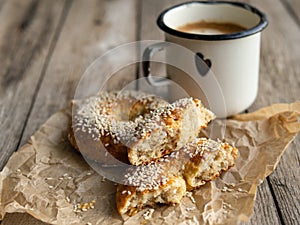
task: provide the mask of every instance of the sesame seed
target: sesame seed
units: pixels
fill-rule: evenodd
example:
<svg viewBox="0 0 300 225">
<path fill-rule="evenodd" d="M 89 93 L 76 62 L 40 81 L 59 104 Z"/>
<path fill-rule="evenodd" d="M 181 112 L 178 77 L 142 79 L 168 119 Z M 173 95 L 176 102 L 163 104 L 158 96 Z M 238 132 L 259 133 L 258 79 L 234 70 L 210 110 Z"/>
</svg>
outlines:
<svg viewBox="0 0 300 225">
<path fill-rule="evenodd" d="M 147 220 L 151 219 L 152 217 L 152 215 L 154 211 L 154 209 L 150 209 L 146 211 L 143 215 L 144 219 Z"/>
<path fill-rule="evenodd" d="M 191 211 L 196 209 L 196 207 L 187 207 L 186 209 L 187 211 Z"/>
<path fill-rule="evenodd" d="M 69 203 L 70 203 L 70 199 L 67 195 L 66 197 L 66 201 Z"/>
<path fill-rule="evenodd" d="M 225 185 L 221 190 L 222 192 L 226 192 L 228 189 Z"/>
<path fill-rule="evenodd" d="M 128 172 L 124 177 L 124 181 L 125 185 L 132 186 L 137 186 L 137 191 L 141 191 L 155 189 L 159 186 L 160 183 L 165 184 L 168 180 L 168 178 L 163 176 L 162 175 L 164 171 L 162 165 L 157 163 L 151 162 L 153 163 L 151 163 L 147 165 L 137 167 L 134 169 L 130 168 Z"/>
<path fill-rule="evenodd" d="M 78 203 L 73 205 L 73 211 L 76 212 L 85 212 L 89 210 L 89 209 L 93 209 L 96 201 L 94 200 L 90 201 L 92 202 L 84 203 Z"/>
<path fill-rule="evenodd" d="M 192 194 L 194 193 L 190 192 L 186 192 L 186 196 L 189 197 L 193 204 L 194 203 L 195 205 L 196 202 Z"/>
<path fill-rule="evenodd" d="M 243 193 L 249 193 L 247 191 L 242 189 L 243 188 L 238 188 L 237 191 Z"/>
</svg>

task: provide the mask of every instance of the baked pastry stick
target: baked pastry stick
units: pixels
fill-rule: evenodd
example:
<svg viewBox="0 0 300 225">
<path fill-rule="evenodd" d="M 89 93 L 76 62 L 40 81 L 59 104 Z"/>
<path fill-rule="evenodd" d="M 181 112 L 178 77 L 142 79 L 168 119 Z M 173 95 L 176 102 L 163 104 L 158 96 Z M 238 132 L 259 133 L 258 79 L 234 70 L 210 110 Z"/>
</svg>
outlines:
<svg viewBox="0 0 300 225">
<path fill-rule="evenodd" d="M 210 111 L 204 107 L 200 100 L 191 98 L 183 98 L 171 104 L 164 106 L 152 111 L 148 114 L 139 122 L 137 126 L 131 142 L 127 151 L 128 153 L 128 158 L 131 164 L 138 165 L 146 164 L 152 161 L 160 158 L 182 147 L 197 137 L 201 129 L 205 128 L 209 122 L 215 118 L 215 115 Z"/>
<path fill-rule="evenodd" d="M 69 125 L 69 133 L 68 137 L 70 142 L 73 147 L 81 152 L 86 158 L 102 162 L 105 158 L 105 154 L 109 153 L 113 155 L 116 159 L 125 163 L 129 163 L 127 153 L 127 148 L 128 142 L 132 140 L 132 135 L 135 131 L 138 121 L 142 120 L 143 116 L 151 111 L 170 104 L 159 97 L 136 91 L 115 91 L 113 92 L 99 92 L 96 96 L 92 96 L 85 99 L 77 100 L 72 100 L 72 107 L 73 111 L 72 118 Z"/>
<path fill-rule="evenodd" d="M 144 166 L 139 166 L 134 170 L 128 172 L 125 176 L 124 185 L 118 185 L 116 197 L 116 202 L 118 211 L 121 215 L 124 214 L 131 216 L 146 206 L 153 206 L 158 203 L 167 204 L 178 204 L 182 198 L 186 194 L 186 190 L 190 191 L 197 188 L 214 179 L 224 172 L 228 170 L 233 166 L 238 154 L 237 149 L 226 143 L 205 138 L 197 138 L 178 150 L 171 153 L 156 161 Z"/>
<path fill-rule="evenodd" d="M 169 175 L 166 180 L 158 181 L 156 186 L 152 188 L 142 188 L 133 186 L 119 185 L 118 186 L 116 195 L 117 209 L 121 215 L 126 214 L 130 216 L 134 215 L 146 206 L 153 206 L 156 204 L 167 204 L 169 205 L 178 204 L 186 193 L 186 187 L 185 180 L 181 176 Z"/>
<path fill-rule="evenodd" d="M 77 149 L 87 158 L 102 162 L 107 151 L 117 159 L 126 163 L 136 165 L 146 164 L 184 146 L 188 142 L 197 137 L 200 130 L 205 127 L 215 117 L 214 114 L 204 107 L 200 100 L 189 98 L 181 99 L 171 104 L 155 96 L 149 96 L 144 93 L 129 91 L 122 92 L 102 92 L 95 96 L 90 97 L 86 99 L 73 101 L 73 109 L 72 122 L 69 129 L 69 139 L 71 144 Z"/>
</svg>

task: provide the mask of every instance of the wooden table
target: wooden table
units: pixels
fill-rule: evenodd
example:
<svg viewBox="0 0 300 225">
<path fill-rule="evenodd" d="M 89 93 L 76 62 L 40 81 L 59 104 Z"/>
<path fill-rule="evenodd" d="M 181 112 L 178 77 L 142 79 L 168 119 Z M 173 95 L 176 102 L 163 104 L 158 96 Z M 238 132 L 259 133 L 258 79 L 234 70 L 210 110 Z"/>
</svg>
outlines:
<svg viewBox="0 0 300 225">
<path fill-rule="evenodd" d="M 109 50 L 122 44 L 139 40 L 163 40 L 163 35 L 156 26 L 155 20 L 161 10 L 183 0 L 87 0 L 0 0 L 0 120 L 0 165 L 2 169 L 12 153 L 22 146 L 48 117 L 68 104 L 73 97 L 78 81 L 88 65 L 97 57 Z M 285 103 L 299 100 L 300 90 L 300 0 L 266 0 L 262 1 L 248 0 L 242 0 L 259 8 L 268 14 L 270 26 L 263 32 L 262 43 L 259 94 L 256 101 L 248 111 L 253 111 L 261 107 L 280 102 Z M 259 187 L 253 215 L 249 224 L 275 225 L 280 224 L 300 224 L 300 183 L 299 179 L 300 135 L 291 144 L 283 156 L 274 173 L 269 176 Z M 45 224 L 25 214 L 8 214 L 1 223 L 5 225 L 22 224 Z M 138 68 L 132 68 L 117 82 L 121 83 L 134 79 L 138 76 Z"/>
</svg>

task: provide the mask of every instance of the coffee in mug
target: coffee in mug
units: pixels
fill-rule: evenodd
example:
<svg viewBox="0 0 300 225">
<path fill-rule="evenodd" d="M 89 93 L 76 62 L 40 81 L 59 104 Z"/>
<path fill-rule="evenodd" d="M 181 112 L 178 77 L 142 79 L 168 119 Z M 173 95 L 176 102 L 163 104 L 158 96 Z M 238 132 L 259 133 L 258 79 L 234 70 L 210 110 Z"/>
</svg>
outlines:
<svg viewBox="0 0 300 225">
<path fill-rule="evenodd" d="M 227 117 L 241 112 L 245 110 L 253 103 L 256 98 L 258 90 L 261 32 L 268 24 L 267 16 L 262 12 L 249 4 L 237 2 L 211 1 L 195 1 L 176 5 L 163 11 L 159 16 L 157 20 L 158 27 L 164 32 L 166 42 L 156 44 L 148 46 L 144 52 L 143 59 L 143 68 L 144 74 L 150 84 L 155 86 L 164 85 L 168 85 L 169 91 L 169 100 L 172 101 L 187 96 L 178 92 L 171 83 L 175 83 L 187 92 L 189 96 L 199 98 L 220 118 Z M 167 79 L 158 81 L 154 79 L 151 73 L 150 62 L 154 52 L 165 50 L 165 57 L 167 62 L 169 61 L 171 65 L 166 65 Z"/>
<path fill-rule="evenodd" d="M 238 24 L 221 22 L 211 22 L 203 20 L 200 21 L 192 23 L 190 23 L 177 27 L 176 29 L 182 32 L 198 34 L 228 34 L 242 32 L 246 30 L 246 28 Z"/>
</svg>

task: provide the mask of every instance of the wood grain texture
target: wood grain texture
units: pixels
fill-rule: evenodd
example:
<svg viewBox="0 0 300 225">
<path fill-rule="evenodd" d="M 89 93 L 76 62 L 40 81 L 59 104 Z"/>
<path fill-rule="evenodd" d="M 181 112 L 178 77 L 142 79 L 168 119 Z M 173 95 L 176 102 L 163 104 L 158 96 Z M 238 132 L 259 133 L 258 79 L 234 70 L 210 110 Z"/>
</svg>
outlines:
<svg viewBox="0 0 300 225">
<path fill-rule="evenodd" d="M 7 0 L 0 0 L 0 13 L 1 11 L 1 10 L 6 1 Z"/>
<path fill-rule="evenodd" d="M 300 67 L 299 63 L 300 55 L 300 28 L 295 20 L 282 4 L 276 4 L 271 0 L 259 1 L 252 1 L 253 3 L 266 12 L 269 18 L 269 26 L 263 34 L 262 41 L 262 58 L 259 94 L 256 101 L 250 109 L 251 111 L 260 107 L 280 102 L 288 103 L 300 100 Z M 268 180 L 273 197 L 277 207 L 278 213 L 283 224 L 300 224 L 299 212 L 300 204 L 299 189 L 300 191 L 299 161 L 300 157 L 299 153 L 300 139 L 299 135 L 288 148 L 282 157 L 274 173 L 269 176 Z M 271 8 L 269 4 L 273 4 Z"/>
<path fill-rule="evenodd" d="M 260 76 L 259 91 L 256 101 L 248 110 L 253 111 L 259 108 L 276 103 L 288 103 L 300 100 L 300 67 L 299 63 L 300 55 L 300 30 L 299 21 L 292 12 L 291 9 L 299 16 L 299 1 L 285 0 L 279 1 L 275 3 L 271 0 L 260 1 L 250 0 L 243 1 L 249 3 L 257 7 L 266 13 L 269 19 L 269 26 L 263 33 L 262 38 L 261 61 Z M 278 215 L 282 224 L 300 224 L 299 212 L 300 204 L 299 190 L 300 186 L 299 173 L 299 155 L 300 137 L 299 134 L 283 155 L 274 173 L 269 176 L 268 181 L 270 191 L 265 192 L 260 185 L 258 193 L 264 198 L 265 195 L 272 195 L 276 206 Z M 266 208 L 270 207 L 269 202 L 262 199 L 262 203 L 256 202 L 264 207 L 255 206 L 255 211 L 259 212 L 259 214 L 264 213 L 266 218 L 272 218 L 273 214 L 266 214 L 267 210 L 258 211 L 258 209 Z M 290 8 L 285 4 L 289 2 Z"/>
<path fill-rule="evenodd" d="M 291 16 L 297 23 L 300 28 L 300 1 L 298 0 L 281 0 L 282 2 L 285 6 L 287 10 Z"/>
<path fill-rule="evenodd" d="M 135 22 L 135 11 L 136 4 L 135 0 L 126 1 L 116 0 L 112 1 L 98 0 L 92 0 L 88 1 L 83 4 L 81 0 L 75 0 L 72 5 L 69 13 L 47 69 L 31 114 L 29 117 L 28 124 L 23 135 L 21 143 L 25 143 L 38 127 L 51 115 L 69 104 L 70 100 L 74 98 L 74 94 L 78 83 L 81 77 L 90 64 L 98 57 L 104 54 L 109 50 L 122 44 L 134 41 L 136 37 L 135 33 L 136 29 Z M 118 75 L 118 79 L 115 79 L 116 84 L 112 81 L 108 84 L 115 87 L 121 85 L 128 80 L 135 79 L 136 73 L 130 69 L 123 73 Z M 102 67 L 97 69 L 101 71 Z"/>
<path fill-rule="evenodd" d="M 153 39 L 162 40 L 164 35 L 156 26 L 156 18 L 160 11 L 169 6 L 184 1 L 158 0 L 151 1 L 147 0 L 140 1 L 140 11 L 138 18 L 136 14 L 137 0 L 128 1 L 116 0 L 111 1 L 99 0 L 82 1 L 78 0 L 74 1 L 60 33 L 58 27 L 66 5 L 63 1 L 56 1 L 54 5 L 52 0 L 34 1 L 0 0 L 0 129 L 8 132 L 0 132 L 0 166 L 4 163 L 17 146 L 26 142 L 30 136 L 50 115 L 66 105 L 73 96 L 80 77 L 90 63 L 97 57 L 111 48 L 136 39 L 145 40 Z M 291 102 L 299 100 L 300 92 L 300 43 L 299 16 L 300 4 L 298 0 L 282 0 L 278 1 L 270 0 L 259 1 L 255 0 L 244 0 L 267 13 L 270 23 L 262 37 L 262 44 L 259 94 L 254 104 L 250 107 L 249 111 L 278 102 Z M 253 215 L 249 223 L 241 224 L 265 224 L 269 225 L 288 224 L 300 224 L 300 205 L 299 155 L 300 137 L 298 136 L 286 151 L 273 174 L 259 186 Z M 25 214 L 8 214 L 2 223 L 7 225 L 22 224 L 43 225 L 45 224 Z M 134 68 L 128 68 L 110 83 L 112 87 L 121 85 L 134 77 Z M 140 24 L 141 31 L 137 35 L 138 28 L 135 24 Z M 57 42 L 53 36 L 59 35 Z"/>
<path fill-rule="evenodd" d="M 134 41 L 136 37 L 136 30 L 135 21 L 136 17 L 135 12 L 136 3 L 135 0 L 126 1 L 118 0 L 111 1 L 97 0 L 84 1 L 78 0 L 73 2 L 56 45 L 50 61 L 47 65 L 46 71 L 37 95 L 24 132 L 21 141 L 21 145 L 25 143 L 29 138 L 48 117 L 60 109 L 66 106 L 73 97 L 78 81 L 88 65 L 96 58 L 103 54 L 108 50 L 121 44 Z M 31 224 L 39 225 L 46 224 L 32 218 L 26 214 L 13 214 L 4 218 L 3 224 L 20 224 L 19 221 L 23 221 L 22 225 Z M 130 79 L 135 79 L 136 74 L 131 68 L 119 75 L 117 85 L 122 81 Z M 17 103 L 23 103 L 18 100 L 13 101 Z M 16 134 L 13 130 L 10 134 Z"/>
<path fill-rule="evenodd" d="M 300 60 L 300 55 L 295 50 L 300 48 L 298 37 L 299 37 L 297 24 L 289 14 L 284 5 L 276 2 L 276 7 L 269 7 L 275 2 L 267 1 L 247 1 L 243 1 L 252 4 L 268 14 L 270 21 L 270 25 L 263 34 L 261 58 L 261 73 L 259 93 L 256 101 L 249 110 L 253 111 L 261 107 L 280 102 L 292 102 L 298 100 L 300 95 L 299 90 L 300 85 L 299 66 L 295 63 Z M 263 184 L 258 187 L 258 193 L 253 215 L 250 222 L 245 224 L 291 224 L 295 223 L 295 215 L 299 214 L 299 199 L 297 196 L 293 201 L 292 206 L 286 205 L 292 200 L 283 195 L 290 195 L 289 189 L 279 190 L 280 185 L 274 186 L 273 178 L 277 181 L 278 177 L 285 176 L 289 178 L 286 184 L 298 182 L 291 193 L 296 193 L 299 188 L 299 181 L 292 181 L 295 177 L 297 162 L 299 165 L 299 157 L 296 147 L 292 144 L 282 159 L 276 171 L 270 178 L 271 183 L 265 180 Z M 142 40 L 153 39 L 163 39 L 163 33 L 156 27 L 156 19 L 160 11 L 170 6 L 183 1 L 148 1 L 144 0 L 142 3 L 142 15 L 141 20 L 142 27 L 140 36 Z M 288 162 L 291 160 L 286 158 L 288 154 L 292 154 L 294 158 L 292 164 L 293 166 L 289 168 L 281 167 L 284 162 Z M 278 195 L 283 196 L 279 199 L 273 199 L 274 195 Z M 280 23 L 278 22 L 278 18 L 284 18 Z M 289 39 L 288 41 L 284 40 L 286 35 Z M 299 137 L 294 141 L 298 144 Z M 289 32 L 289 26 L 293 27 Z M 282 170 L 283 174 L 277 173 Z M 299 46 L 293 49 L 293 46 Z M 288 74 L 288 77 L 282 77 Z"/>
<path fill-rule="evenodd" d="M 167 8 L 175 4 L 183 2 L 182 0 L 172 1 L 165 0 L 161 1 L 155 0 L 157 1 L 152 1 L 142 0 L 142 13 L 141 22 L 142 25 L 141 30 L 141 34 L 140 36 L 141 40 L 156 39 L 163 40 L 164 38 L 163 32 L 160 31 L 156 24 L 156 19 L 159 14 L 162 10 Z M 249 224 L 253 225 L 260 224 L 275 225 L 280 224 L 280 220 L 277 212 L 275 204 L 272 198 L 272 194 L 271 193 L 267 182 L 265 181 L 262 185 L 258 187 L 258 193 L 254 209 L 254 214 L 249 222 L 241 224 Z"/>
<path fill-rule="evenodd" d="M 8 158 L 17 147 L 30 109 L 43 68 L 46 59 L 57 27 L 64 7 L 64 1 L 57 1 L 57 4 L 52 4 L 51 0 L 43 1 L 43 5 L 38 1 L 16 1 L 12 0 L 5 3 L 0 12 L 0 107 L 0 129 L 5 132 L 0 133 L 0 166 L 1 168 Z"/>
<path fill-rule="evenodd" d="M 280 220 L 280 218 L 276 209 L 272 195 L 270 193 L 270 188 L 266 179 L 258 188 L 254 210 L 249 222 L 241 222 L 240 225 L 256 225 L 260 224 L 267 225 L 278 225 L 282 224 Z"/>
</svg>

